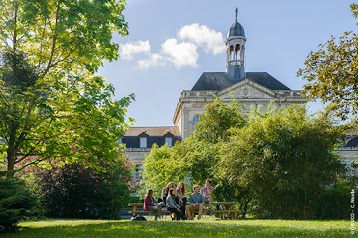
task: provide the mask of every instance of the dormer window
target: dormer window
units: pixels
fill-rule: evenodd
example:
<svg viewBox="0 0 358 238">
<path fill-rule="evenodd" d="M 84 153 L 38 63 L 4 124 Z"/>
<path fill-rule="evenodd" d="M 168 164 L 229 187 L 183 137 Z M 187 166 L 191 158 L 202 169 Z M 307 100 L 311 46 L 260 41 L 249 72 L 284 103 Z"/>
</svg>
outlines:
<svg viewBox="0 0 358 238">
<path fill-rule="evenodd" d="M 147 137 L 140 137 L 140 148 L 147 148 Z"/>
<path fill-rule="evenodd" d="M 166 130 L 166 134 L 164 136 L 165 140 L 165 144 L 169 147 L 171 148 L 173 145 L 173 139 L 174 135 L 168 130 Z"/>
<path fill-rule="evenodd" d="M 173 138 L 171 137 L 165 137 L 165 143 L 168 147 L 172 147 L 173 145 Z"/>
<path fill-rule="evenodd" d="M 148 136 L 149 136 L 146 132 L 144 129 L 140 135 L 137 136 L 139 136 L 140 148 L 148 148 Z"/>
</svg>

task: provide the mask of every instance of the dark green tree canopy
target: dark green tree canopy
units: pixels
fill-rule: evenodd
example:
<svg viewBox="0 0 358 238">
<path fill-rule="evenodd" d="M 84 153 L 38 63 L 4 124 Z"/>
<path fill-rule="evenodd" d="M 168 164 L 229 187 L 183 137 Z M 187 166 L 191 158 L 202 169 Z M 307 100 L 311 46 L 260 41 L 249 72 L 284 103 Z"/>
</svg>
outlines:
<svg viewBox="0 0 358 238">
<path fill-rule="evenodd" d="M 343 133 L 343 127 L 336 127 L 333 122 L 322 113 L 322 117 L 314 118 L 308 115 L 305 108 L 300 106 L 296 106 L 277 110 L 268 115 L 259 114 L 255 117 L 251 116 L 250 121 L 241 129 L 233 128 L 231 137 L 227 143 L 222 144 L 219 155 L 220 159 L 218 165 L 220 177 L 225 177 L 233 187 L 238 186 L 249 191 L 252 198 L 252 205 L 256 207 L 256 212 L 260 217 L 283 218 L 308 218 L 305 208 L 313 209 L 325 188 L 336 181 L 337 175 L 344 171 L 337 155 L 332 152 L 337 147 L 337 140 Z"/>
</svg>

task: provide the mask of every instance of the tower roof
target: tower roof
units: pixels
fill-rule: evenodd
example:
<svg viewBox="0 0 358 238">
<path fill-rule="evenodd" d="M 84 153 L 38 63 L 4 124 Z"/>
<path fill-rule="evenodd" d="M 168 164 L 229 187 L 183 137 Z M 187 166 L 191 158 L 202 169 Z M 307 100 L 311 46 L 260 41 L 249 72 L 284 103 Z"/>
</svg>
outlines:
<svg viewBox="0 0 358 238">
<path fill-rule="evenodd" d="M 235 20 L 230 29 L 227 35 L 227 39 L 228 38 L 231 36 L 245 36 L 244 30 L 241 24 L 237 21 L 237 16 L 238 10 L 236 7 L 236 16 Z"/>
<path fill-rule="evenodd" d="M 237 83 L 230 79 L 230 78 L 226 72 L 204 72 L 198 80 L 191 90 L 193 91 L 200 90 L 222 90 L 232 86 Z M 266 72 L 246 72 L 246 77 L 238 82 L 240 82 L 245 79 L 247 79 L 271 90 L 291 90 L 288 87 L 272 76 Z"/>
</svg>

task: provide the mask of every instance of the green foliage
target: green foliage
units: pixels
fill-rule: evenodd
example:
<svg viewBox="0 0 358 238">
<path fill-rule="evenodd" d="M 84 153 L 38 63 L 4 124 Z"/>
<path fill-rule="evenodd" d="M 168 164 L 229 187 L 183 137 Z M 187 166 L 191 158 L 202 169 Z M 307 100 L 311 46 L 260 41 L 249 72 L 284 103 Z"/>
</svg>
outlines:
<svg viewBox="0 0 358 238">
<path fill-rule="evenodd" d="M 0 231 L 4 229 L 8 229 L 15 226 L 19 222 L 24 219 L 31 214 L 33 208 L 35 207 L 36 203 L 35 199 L 31 192 L 26 188 L 23 182 L 17 179 L 6 179 L 0 178 Z"/>
<path fill-rule="evenodd" d="M 349 214 L 352 212 L 352 208 L 350 206 L 351 198 L 351 192 L 355 187 L 350 183 L 344 180 L 340 180 L 332 186 L 327 188 L 320 198 L 319 201 L 319 205 L 316 211 L 318 218 L 323 219 L 345 219 L 349 218 Z"/>
<path fill-rule="evenodd" d="M 131 124 L 125 122 L 126 108 L 134 98 L 133 94 L 118 100 L 111 99 L 114 95 L 114 90 L 112 86 L 106 83 L 104 78 L 89 74 L 75 77 L 70 76 L 50 84 L 45 87 L 39 83 L 35 73 L 28 67 L 25 55 L 4 54 L 2 72 L 0 80 L 0 126 L 5 143 L 0 145 L 0 153 L 6 153 L 8 176 L 12 176 L 14 172 L 20 170 L 29 165 L 43 163 L 49 159 L 60 159 L 65 158 L 68 163 L 79 163 L 85 166 L 101 170 L 100 161 L 104 160 L 110 165 L 115 166 L 116 162 L 122 151 L 118 144 L 118 138 L 122 137 Z M 18 67 L 29 73 L 22 75 L 28 75 L 35 78 L 35 82 L 31 85 L 24 79 L 13 76 L 20 71 L 13 70 L 12 63 L 16 63 L 20 62 Z"/>
<path fill-rule="evenodd" d="M 1 41 L 0 48 L 0 52 L 4 49 L 10 49 L 14 52 L 21 52 L 31 56 L 30 65 L 36 65 L 41 72 L 41 78 L 51 71 L 50 75 L 60 74 L 64 71 L 71 71 L 76 67 L 84 67 L 94 73 L 102 64 L 104 60 L 114 60 L 118 58 L 118 45 L 112 41 L 112 34 L 116 32 L 123 36 L 128 34 L 127 28 L 127 24 L 122 13 L 125 6 L 125 0 L 111 0 L 93 1 L 81 0 L 77 1 L 67 0 L 56 1 L 40 0 L 4 0 L 1 2 L 0 19 L 0 37 Z"/>
<path fill-rule="evenodd" d="M 125 4 L 125 0 L 81 1 L 62 0 L 58 1 L 18 0 L 14 1 L 6 0 L 1 2 L 0 15 L 0 51 L 1 55 L 0 70 L 0 137 L 6 142 L 0 145 L 0 154 L 6 154 L 7 164 L 7 176 L 12 177 L 15 172 L 31 164 L 38 164 L 50 159 L 65 158 L 68 163 L 78 163 L 101 171 L 100 161 L 105 159 L 108 164 L 115 166 L 116 161 L 122 152 L 118 145 L 117 140 L 122 137 L 132 120 L 126 123 L 124 117 L 128 104 L 134 99 L 133 95 L 117 100 L 113 100 L 114 88 L 105 82 L 104 78 L 93 75 L 105 60 L 114 60 L 118 58 L 118 45 L 112 41 L 112 34 L 116 32 L 123 36 L 127 34 L 127 25 L 122 14 Z"/>
<path fill-rule="evenodd" d="M 143 179 L 146 189 L 153 188 L 155 196 L 160 196 L 162 188 L 164 187 L 171 181 L 177 180 L 176 177 L 177 175 L 174 171 L 174 164 L 172 164 L 173 160 L 171 160 L 171 149 L 166 145 L 159 147 L 155 144 L 154 144 L 148 156 L 146 156 L 143 166 L 144 171 L 142 175 L 143 175 Z"/>
<path fill-rule="evenodd" d="M 39 183 L 44 205 L 47 211 L 47 216 L 52 217 L 75 218 L 118 218 L 119 214 L 119 208 L 128 206 L 129 192 L 127 185 L 130 175 L 129 171 L 121 167 L 114 170 L 109 170 L 105 173 L 97 173 L 91 169 L 86 169 L 76 164 L 72 164 L 50 170 L 40 170 L 35 173 L 39 178 Z"/>
<path fill-rule="evenodd" d="M 209 143 L 215 144 L 221 140 L 225 140 L 229 135 L 229 130 L 231 127 L 235 127 L 239 128 L 246 124 L 246 120 L 242 112 L 242 106 L 238 102 L 234 100 L 229 104 L 225 104 L 220 98 L 216 98 L 213 103 L 209 104 L 206 109 L 204 113 L 200 117 L 200 121 L 195 125 L 195 129 L 191 135 L 196 141 L 201 141 Z"/>
<path fill-rule="evenodd" d="M 295 106 L 284 109 L 280 109 L 273 113 L 263 116 L 259 114 L 255 117 L 251 117 L 247 125 L 240 129 L 232 128 L 232 135 L 227 143 L 223 144 L 220 151 L 220 176 L 227 178 L 232 186 L 238 185 L 251 194 L 252 204 L 255 208 L 254 212 L 261 217 L 284 218 L 308 218 L 313 216 L 312 211 L 315 207 L 319 197 L 324 191 L 325 187 L 336 181 L 336 175 L 342 172 L 342 166 L 337 157 L 332 151 L 335 147 L 338 138 L 342 133 L 342 128 L 333 126 L 330 120 L 324 117 L 312 118 L 307 114 L 305 108 L 300 106 Z"/>
<path fill-rule="evenodd" d="M 207 178 L 212 178 L 216 179 L 215 183 L 219 183 L 220 178 L 215 176 L 217 168 L 218 156 L 218 142 L 227 139 L 230 133 L 229 129 L 232 127 L 242 127 L 246 122 L 241 110 L 241 106 L 235 101 L 227 105 L 218 98 L 214 102 L 207 107 L 204 113 L 200 117 L 200 121 L 196 124 L 195 129 L 190 136 L 181 142 L 175 144 L 171 149 L 165 146 L 159 148 L 156 146 L 153 147 L 150 154 L 146 158 L 143 166 L 144 170 L 144 183 L 147 188 L 154 188 L 156 192 L 160 192 L 162 187 L 166 186 L 168 182 L 172 181 L 176 184 L 181 181 L 183 181 L 189 194 L 192 190 L 192 186 L 195 184 L 203 185 Z M 227 190 L 223 191 L 223 197 L 227 197 Z"/>
<path fill-rule="evenodd" d="M 318 51 L 309 54 L 305 62 L 305 68 L 299 70 L 297 75 L 302 77 L 309 82 L 304 87 L 304 92 L 310 99 L 320 99 L 325 103 L 329 103 L 329 110 L 333 110 L 341 119 L 347 119 L 350 114 L 357 117 L 358 107 L 358 88 L 357 84 L 358 66 L 358 36 L 352 32 L 346 32 L 338 38 L 333 37 L 324 44 L 320 44 Z M 354 17 L 358 17 L 357 4 L 352 4 L 351 7 Z"/>
<path fill-rule="evenodd" d="M 330 115 L 325 113 L 320 113 L 314 116 L 308 114 L 304 106 L 295 106 L 277 109 L 271 106 L 266 112 L 254 111 L 249 112 L 247 119 L 241 113 L 239 104 L 226 105 L 218 99 L 213 104 L 209 105 L 190 136 L 170 149 L 165 146 L 159 148 L 155 146 L 144 162 L 144 184 L 148 187 L 154 187 L 157 193 L 170 181 L 176 182 L 185 181 L 187 187 L 196 184 L 203 184 L 206 178 L 211 178 L 215 187 L 214 195 L 216 200 L 225 201 L 236 201 L 240 203 L 240 211 L 244 217 L 248 212 L 263 218 L 282 218 L 299 219 L 319 217 L 323 212 L 319 209 L 322 197 L 327 193 L 326 189 L 335 182 L 344 171 L 344 167 L 333 152 L 340 142 L 338 139 L 344 134 L 346 126 L 337 126 Z"/>
</svg>

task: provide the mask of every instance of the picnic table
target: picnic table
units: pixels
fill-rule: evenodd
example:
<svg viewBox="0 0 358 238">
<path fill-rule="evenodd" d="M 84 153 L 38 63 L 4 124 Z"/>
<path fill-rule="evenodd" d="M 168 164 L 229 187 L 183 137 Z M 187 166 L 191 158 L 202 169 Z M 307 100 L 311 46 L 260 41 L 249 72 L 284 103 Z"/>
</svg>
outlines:
<svg viewBox="0 0 358 238">
<path fill-rule="evenodd" d="M 171 212 L 165 209 L 159 210 L 154 211 L 154 210 L 149 211 L 145 211 L 143 208 L 144 204 L 142 203 L 129 203 L 128 206 L 132 207 L 132 211 L 129 212 L 134 216 L 141 214 L 153 215 L 155 216 L 155 220 L 157 220 L 159 215 L 170 215 L 171 213 Z"/>
<path fill-rule="evenodd" d="M 239 210 L 235 210 L 235 205 L 239 204 L 236 202 L 213 202 L 212 204 L 212 208 L 208 208 L 208 204 L 205 204 L 203 211 L 203 214 L 212 214 L 216 215 L 222 219 L 228 218 L 237 219 L 239 212 Z M 129 203 L 127 206 L 132 207 L 132 211 L 129 212 L 134 216 L 141 214 L 155 215 L 155 220 L 157 220 L 159 216 L 160 215 L 169 215 L 173 213 L 165 209 L 154 211 L 145 211 L 143 208 L 144 203 Z M 192 210 L 192 215 L 196 215 L 194 214 L 197 213 L 197 210 Z"/>
<path fill-rule="evenodd" d="M 213 207 L 212 213 L 216 214 L 222 218 L 222 219 L 227 218 L 237 219 L 240 211 L 236 209 L 236 206 L 239 204 L 236 202 L 212 202 Z"/>
</svg>

